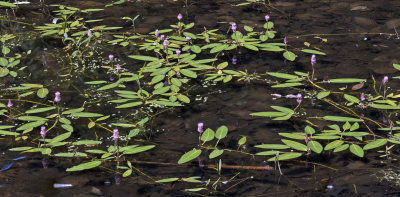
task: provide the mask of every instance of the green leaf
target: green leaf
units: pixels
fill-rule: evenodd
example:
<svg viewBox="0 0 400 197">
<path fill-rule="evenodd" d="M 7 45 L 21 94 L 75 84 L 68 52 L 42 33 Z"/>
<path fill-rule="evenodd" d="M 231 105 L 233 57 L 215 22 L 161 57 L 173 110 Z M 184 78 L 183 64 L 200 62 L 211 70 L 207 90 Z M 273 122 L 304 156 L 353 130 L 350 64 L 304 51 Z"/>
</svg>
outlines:
<svg viewBox="0 0 400 197">
<path fill-rule="evenodd" d="M 71 144 L 76 145 L 92 145 L 101 144 L 102 142 L 103 141 L 89 140 L 81 140 L 77 141 Z"/>
<path fill-rule="evenodd" d="M 305 133 L 279 133 L 279 135 L 283 136 L 288 138 L 301 140 L 305 140 L 306 135 L 303 134 Z"/>
<path fill-rule="evenodd" d="M 344 98 L 350 102 L 357 103 L 361 102 L 360 101 L 357 97 L 351 96 L 353 95 L 344 94 Z"/>
<path fill-rule="evenodd" d="M 94 85 L 103 84 L 108 82 L 104 81 L 88 81 L 90 82 L 85 82 L 85 84 Z"/>
<path fill-rule="evenodd" d="M 292 148 L 296 150 L 303 151 L 307 152 L 306 151 L 308 150 L 307 146 L 298 142 L 290 140 L 282 139 L 281 141 L 285 144 Z"/>
<path fill-rule="evenodd" d="M 154 148 L 156 146 L 154 145 L 147 145 L 145 146 L 141 146 L 130 149 L 127 150 L 122 153 L 124 154 L 134 154 L 146 151 Z"/>
<path fill-rule="evenodd" d="M 178 178 L 168 178 L 164 179 L 161 179 L 154 182 L 161 183 L 174 182 L 180 179 Z"/>
<path fill-rule="evenodd" d="M 218 44 L 218 45 L 210 50 L 210 53 L 216 53 L 226 49 L 226 47 L 227 49 L 229 45 L 225 44 Z"/>
<path fill-rule="evenodd" d="M 305 133 L 310 134 L 310 135 L 315 133 L 315 129 L 309 126 L 306 126 L 305 129 Z"/>
<path fill-rule="evenodd" d="M 362 158 L 364 156 L 364 152 L 362 148 L 358 145 L 354 144 L 350 145 L 350 151 L 354 154 Z"/>
<path fill-rule="evenodd" d="M 66 110 L 68 111 L 63 111 L 62 114 L 70 114 L 74 113 L 81 112 L 85 109 L 83 108 L 75 108 L 77 109 Z"/>
<path fill-rule="evenodd" d="M 155 95 L 159 94 L 163 94 L 169 91 L 171 87 L 172 86 L 166 86 L 164 87 L 163 87 L 156 89 L 151 93 Z"/>
<path fill-rule="evenodd" d="M 255 155 L 262 155 L 267 156 L 271 155 L 275 155 L 280 151 L 276 151 L 272 150 L 274 151 L 265 151 L 256 153 Z"/>
<path fill-rule="evenodd" d="M 324 150 L 330 150 L 336 148 L 344 143 L 344 141 L 340 140 L 336 140 L 331 142 L 325 146 Z"/>
<path fill-rule="evenodd" d="M 7 2 L 1 1 L 0 2 L 0 6 L 6 7 L 13 8 L 17 7 L 15 4 Z"/>
<path fill-rule="evenodd" d="M 150 61 L 150 62 L 159 60 L 161 60 L 155 57 L 140 55 L 129 55 L 131 56 L 127 56 L 133 59 L 145 61 Z"/>
<path fill-rule="evenodd" d="M 253 28 L 249 26 L 245 25 L 244 28 L 246 31 L 251 32 L 253 31 Z"/>
<path fill-rule="evenodd" d="M 69 132 L 73 132 L 73 127 L 71 125 L 67 124 L 63 124 L 62 127 L 64 129 Z"/>
<path fill-rule="evenodd" d="M 278 88 L 289 87 L 300 86 L 304 84 L 301 83 L 284 83 L 280 84 L 271 86 L 273 88 Z"/>
<path fill-rule="evenodd" d="M 78 152 L 69 152 L 65 153 L 58 153 L 53 156 L 62 157 L 87 157 L 87 154 L 86 153 Z"/>
<path fill-rule="evenodd" d="M 287 113 L 285 112 L 254 112 L 256 113 L 252 113 L 249 115 L 254 116 L 269 117 L 278 117 L 287 115 Z"/>
<path fill-rule="evenodd" d="M 313 151 L 319 154 L 320 153 L 322 152 L 323 148 L 321 144 L 319 142 L 315 141 L 309 141 L 307 144 L 308 147 Z"/>
<path fill-rule="evenodd" d="M 267 72 L 267 74 L 275 77 L 286 79 L 298 79 L 299 77 L 295 75 L 288 74 L 275 72 Z"/>
<path fill-rule="evenodd" d="M 72 113 L 71 116 L 76 117 L 87 117 L 85 118 L 100 117 L 104 115 L 98 113 L 82 112 L 78 112 L 76 113 Z"/>
<path fill-rule="evenodd" d="M 192 71 L 188 69 L 181 69 L 180 72 L 181 73 L 186 76 L 192 78 L 197 78 L 197 76 L 196 72 Z"/>
<path fill-rule="evenodd" d="M 222 126 L 220 126 L 217 130 L 215 136 L 216 138 L 220 140 L 226 137 L 228 132 L 228 128 L 224 125 Z"/>
<path fill-rule="evenodd" d="M 209 128 L 207 128 L 203 133 L 201 136 L 201 140 L 205 143 L 205 142 L 210 141 L 214 139 L 215 134 L 213 130 Z"/>
<path fill-rule="evenodd" d="M 247 48 L 248 49 L 255 51 L 259 51 L 257 47 L 253 45 L 249 44 L 244 44 L 243 46 Z"/>
<path fill-rule="evenodd" d="M 125 171 L 122 175 L 122 177 L 127 177 L 131 175 L 132 173 L 132 169 L 129 169 Z"/>
<path fill-rule="evenodd" d="M 159 75 L 157 75 L 152 78 L 151 83 L 155 84 L 161 81 L 165 78 L 165 75 L 163 74 Z"/>
<path fill-rule="evenodd" d="M 321 91 L 323 92 L 319 92 L 317 95 L 317 99 L 321 99 L 327 97 L 329 95 L 330 95 L 331 92 L 329 91 Z"/>
<path fill-rule="evenodd" d="M 348 78 L 338 78 L 336 79 L 332 79 L 328 81 L 331 83 L 357 83 L 363 82 L 367 81 L 364 79 Z"/>
<path fill-rule="evenodd" d="M 17 118 L 19 119 L 17 120 L 30 121 L 48 121 L 48 119 L 46 118 L 44 118 L 36 116 L 21 116 Z"/>
<path fill-rule="evenodd" d="M 181 156 L 181 157 L 178 162 L 178 164 L 182 164 L 190 161 L 196 158 L 200 155 L 202 151 L 197 149 L 194 149 L 190 151 Z"/>
<path fill-rule="evenodd" d="M 60 142 L 70 137 L 72 133 L 73 132 L 68 132 L 57 136 L 50 140 L 49 141 L 50 145 L 51 143 Z"/>
<path fill-rule="evenodd" d="M 353 118 L 349 117 L 337 116 L 325 116 L 322 118 L 328 121 L 346 122 L 363 122 L 363 120 L 361 119 Z"/>
<path fill-rule="evenodd" d="M 286 149 L 290 148 L 290 146 L 279 144 L 260 144 L 262 145 L 257 145 L 253 147 L 259 148 L 266 149 Z"/>
<path fill-rule="evenodd" d="M 284 153 L 286 154 L 279 155 L 278 158 L 279 161 L 284 160 L 288 160 L 300 157 L 303 155 L 300 153 Z M 268 161 L 274 161 L 276 160 L 276 156 L 274 157 L 273 157 L 267 160 Z"/>
<path fill-rule="evenodd" d="M 31 129 L 42 125 L 46 122 L 44 121 L 34 121 L 36 122 L 32 122 L 25 124 L 22 125 L 15 130 L 19 131 L 22 130 Z"/>
<path fill-rule="evenodd" d="M 399 110 L 400 108 L 400 106 L 396 106 L 381 104 L 376 104 L 374 103 L 370 106 L 377 109 L 395 110 Z"/>
<path fill-rule="evenodd" d="M 185 103 L 190 103 L 190 100 L 187 96 L 179 94 L 178 96 L 177 94 L 177 98 L 181 101 Z"/>
<path fill-rule="evenodd" d="M 49 92 L 50 91 L 46 88 L 42 88 L 37 91 L 37 96 L 40 98 L 45 98 Z"/>
<path fill-rule="evenodd" d="M 155 101 L 156 104 L 167 106 L 184 106 L 180 104 L 181 103 L 166 101 L 162 101 L 158 100 L 160 101 Z"/>
<path fill-rule="evenodd" d="M 20 134 L 16 132 L 12 132 L 8 131 L 0 130 L 0 135 L 11 135 L 15 136 L 20 135 Z"/>
<path fill-rule="evenodd" d="M 295 112 L 295 111 L 289 108 L 278 106 L 271 106 L 271 108 L 275 109 L 275 110 L 290 114 L 296 113 Z"/>
<path fill-rule="evenodd" d="M 345 144 L 341 145 L 334 149 L 334 152 L 340 152 L 346 150 L 349 146 L 349 144 Z"/>
<path fill-rule="evenodd" d="M 344 136 L 348 136 L 359 137 L 369 135 L 369 133 L 367 132 L 344 132 L 346 133 L 342 133 L 340 134 Z"/>
<path fill-rule="evenodd" d="M 239 139 L 238 144 L 239 146 L 245 144 L 247 140 L 246 136 L 242 136 L 240 140 Z"/>
<path fill-rule="evenodd" d="M 127 104 L 120 105 L 115 108 L 128 108 L 138 106 L 142 104 L 142 101 L 136 101 L 138 102 L 125 103 Z"/>
<path fill-rule="evenodd" d="M 200 53 L 201 52 L 201 48 L 199 46 L 195 45 L 193 45 L 193 47 L 192 45 L 190 49 L 195 53 Z"/>
<path fill-rule="evenodd" d="M 308 49 L 303 49 L 300 51 L 307 53 L 309 53 L 319 55 L 326 55 L 326 53 L 320 51 Z"/>
<path fill-rule="evenodd" d="M 377 148 L 382 146 L 386 144 L 387 142 L 387 140 L 385 139 L 378 139 L 375 141 L 373 141 L 367 144 L 362 148 L 365 150 L 367 150 Z"/>
<path fill-rule="evenodd" d="M 400 70 L 400 64 L 393 64 L 393 66 L 395 69 Z"/>
<path fill-rule="evenodd" d="M 45 107 L 43 108 L 39 108 L 28 110 L 24 113 L 30 114 L 37 113 L 39 113 L 49 111 L 57 108 L 55 107 Z"/>
<path fill-rule="evenodd" d="M 206 190 L 208 188 L 192 188 L 188 189 L 185 189 L 185 191 L 193 192 L 197 192 L 202 190 Z"/>
<path fill-rule="evenodd" d="M 216 150 L 214 150 L 210 153 L 209 158 L 212 159 L 217 157 L 221 155 L 222 153 L 223 155 L 224 150 L 214 149 Z"/>
<path fill-rule="evenodd" d="M 283 53 L 283 55 L 286 59 L 290 61 L 294 61 L 296 57 L 296 56 L 293 52 L 287 51 Z"/>
<path fill-rule="evenodd" d="M 9 149 L 11 151 L 24 151 L 32 149 L 34 147 L 18 147 Z"/>
<path fill-rule="evenodd" d="M 89 150 L 85 150 L 85 152 L 96 154 L 103 154 L 108 152 L 105 151 L 96 149 L 93 149 Z"/>
<path fill-rule="evenodd" d="M 65 171 L 69 172 L 76 171 L 80 171 L 89 169 L 94 168 L 100 165 L 101 165 L 102 162 L 100 161 L 91 161 L 93 162 L 89 162 L 78 165 L 71 168 L 69 168 Z"/>
</svg>

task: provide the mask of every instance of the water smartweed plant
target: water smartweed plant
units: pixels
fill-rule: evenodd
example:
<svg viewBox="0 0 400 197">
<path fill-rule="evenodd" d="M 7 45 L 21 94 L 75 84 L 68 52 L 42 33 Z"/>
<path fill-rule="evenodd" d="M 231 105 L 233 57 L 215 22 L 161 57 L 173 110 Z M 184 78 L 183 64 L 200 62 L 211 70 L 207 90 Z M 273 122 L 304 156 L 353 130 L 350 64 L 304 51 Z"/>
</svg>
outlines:
<svg viewBox="0 0 400 197">
<path fill-rule="evenodd" d="M 52 5 L 54 16 L 51 22 L 36 26 L 34 31 L 42 37 L 55 39 L 63 44 L 64 61 L 69 66 L 56 76 L 68 80 L 67 88 L 59 88 L 55 81 L 42 83 L 18 80 L 26 77 L 20 58 L 30 55 L 30 51 L 20 54 L 9 45 L 18 35 L 1 32 L 2 53 L 0 59 L 0 79 L 14 79 L 15 83 L 1 89 L 0 115 L 5 119 L 0 126 L 0 134 L 21 143 L 8 150 L 28 154 L 36 153 L 51 157 L 72 158 L 81 158 L 77 165 L 67 168 L 68 172 L 86 170 L 101 166 L 112 166 L 126 178 L 139 171 L 133 164 L 139 163 L 186 166 L 191 163 L 218 171 L 218 178 L 201 181 L 199 177 L 178 177 L 158 179 L 157 183 L 180 182 L 195 183 L 197 187 L 185 190 L 191 192 L 218 190 L 220 183 L 226 184 L 231 180 L 221 175 L 222 169 L 273 170 L 270 166 L 277 162 L 298 160 L 313 155 L 348 151 L 358 157 L 363 158 L 370 151 L 377 150 L 382 158 L 396 161 L 398 152 L 394 151 L 400 142 L 400 121 L 397 117 L 399 92 L 390 86 L 392 81 L 400 78 L 385 76 L 380 79 L 341 78 L 323 79 L 315 68 L 319 58 L 326 55 L 323 51 L 307 46 L 298 47 L 291 43 L 290 37 L 277 38 L 273 17 L 267 14 L 259 17 L 266 22 L 260 27 L 254 27 L 231 20 L 225 29 L 208 29 L 203 26 L 201 32 L 196 32 L 194 22 L 185 22 L 181 13 L 176 13 L 176 22 L 165 29 L 157 29 L 147 34 L 119 32 L 123 27 L 109 27 L 102 24 L 102 19 L 88 19 L 87 14 L 100 12 L 105 9 L 83 9 L 60 5 Z M 206 88 L 206 84 L 218 85 L 230 83 L 244 84 L 255 82 L 260 83 L 275 90 L 272 95 L 274 100 L 286 99 L 296 101 L 291 104 L 266 106 L 271 110 L 248 112 L 255 118 L 267 118 L 277 121 L 293 121 L 301 125 L 301 132 L 279 132 L 281 143 L 269 143 L 267 139 L 264 144 L 255 145 L 257 152 L 250 152 L 245 148 L 249 135 L 235 139 L 235 147 L 228 148 L 221 145 L 229 135 L 228 127 L 224 125 L 214 128 L 205 128 L 206 123 L 200 122 L 197 127 L 198 137 L 192 139 L 196 144 L 192 149 L 184 150 L 176 163 L 161 163 L 150 161 L 139 161 L 135 159 L 136 154 L 151 151 L 157 152 L 156 144 L 140 141 L 140 137 L 151 139 L 152 122 L 161 114 L 196 103 L 195 98 L 196 90 Z M 242 67 L 238 67 L 236 56 L 240 53 L 280 54 L 286 60 L 291 62 L 303 57 L 310 60 L 312 70 L 306 73 L 302 71 L 253 73 Z M 225 164 L 222 156 L 228 152 L 253 157 L 263 157 L 268 164 L 261 166 L 242 166 Z M 307 101 L 335 109 L 322 115 L 308 111 Z M 70 89 L 75 89 L 84 100 L 77 105 L 67 102 L 64 96 Z M 125 54 L 95 52 L 105 46 L 114 46 L 129 52 Z M 361 111 L 366 110 L 384 114 L 387 122 L 379 121 Z M 203 164 L 200 157 L 205 155 L 216 164 Z M 130 20 L 135 33 L 135 18 L 125 17 L 120 20 Z M 14 8 L 14 4 L 0 1 L 0 6 Z M 231 63 L 223 59 L 227 53 L 234 58 Z M 371 92 L 361 91 L 365 85 L 373 86 Z M 122 0 L 106 5 L 106 7 L 122 4 Z M 249 1 L 238 5 L 243 6 L 262 1 Z M 83 139 L 77 139 L 83 133 L 91 133 Z M 128 65 L 121 56 L 131 58 Z M 395 63 L 393 67 L 400 71 L 400 65 Z M 352 88 L 341 88 L 344 83 Z M 112 110 L 101 110 L 107 106 Z M 131 53 L 130 48 L 138 49 Z M 85 125 L 83 132 L 80 125 Z"/>
</svg>

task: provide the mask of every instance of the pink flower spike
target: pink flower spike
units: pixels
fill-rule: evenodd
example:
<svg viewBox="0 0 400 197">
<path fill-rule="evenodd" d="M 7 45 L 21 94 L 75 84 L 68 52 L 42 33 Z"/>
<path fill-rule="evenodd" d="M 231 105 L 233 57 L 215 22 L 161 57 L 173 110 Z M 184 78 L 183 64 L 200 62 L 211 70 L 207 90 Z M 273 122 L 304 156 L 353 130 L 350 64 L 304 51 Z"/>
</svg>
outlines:
<svg viewBox="0 0 400 197">
<path fill-rule="evenodd" d="M 390 126 L 390 130 L 394 129 L 393 128 L 393 122 L 391 120 L 390 124 L 389 128 Z"/>
<path fill-rule="evenodd" d="M 112 61 L 113 61 L 114 57 L 114 55 L 110 54 L 109 56 L 109 60 Z"/>
<path fill-rule="evenodd" d="M 233 32 L 235 33 L 237 29 L 237 27 L 235 22 L 233 22 L 231 26 Z"/>
<path fill-rule="evenodd" d="M 159 35 L 159 30 L 157 28 L 155 31 L 155 36 L 158 37 Z"/>
<path fill-rule="evenodd" d="M 182 52 L 178 49 L 177 48 L 176 53 L 177 57 L 179 57 L 181 53 Z"/>
<path fill-rule="evenodd" d="M 47 127 L 43 126 L 42 125 L 40 133 L 42 138 L 44 139 L 46 135 L 46 128 Z"/>
<path fill-rule="evenodd" d="M 365 94 L 363 93 L 361 93 L 360 100 L 363 101 L 365 100 Z"/>
<path fill-rule="evenodd" d="M 160 37 L 160 40 L 164 40 L 165 36 L 163 33 Z"/>
<path fill-rule="evenodd" d="M 287 44 L 287 38 L 285 36 L 283 42 L 284 40 L 284 44 Z"/>
<path fill-rule="evenodd" d="M 9 99 L 7 106 L 7 107 L 11 108 L 13 105 L 11 101 L 11 99 Z"/>
<path fill-rule="evenodd" d="M 265 20 L 268 22 L 270 18 L 271 17 L 267 14 L 266 16 L 265 14 Z"/>
<path fill-rule="evenodd" d="M 114 129 L 113 132 L 113 137 L 115 142 L 118 141 L 119 136 L 119 132 L 118 129 Z"/>
<path fill-rule="evenodd" d="M 55 98 L 54 101 L 57 102 L 57 103 L 61 101 L 61 96 L 60 98 L 61 94 L 58 90 L 55 94 Z"/>
<path fill-rule="evenodd" d="M 116 70 L 118 73 L 121 69 L 121 66 L 119 65 L 117 65 Z"/>
<path fill-rule="evenodd" d="M 302 101 L 302 95 L 301 94 L 297 94 L 297 102 L 300 104 Z"/>
<path fill-rule="evenodd" d="M 203 125 L 205 125 L 201 122 L 199 123 L 198 124 L 198 129 L 197 130 L 200 134 L 203 133 Z"/>
<path fill-rule="evenodd" d="M 186 40 L 189 41 L 190 41 L 191 37 L 190 39 L 190 36 L 186 36 Z"/>
<path fill-rule="evenodd" d="M 163 43 L 164 47 L 164 50 L 167 50 L 168 48 L 168 41 L 166 38 Z"/>
<path fill-rule="evenodd" d="M 183 17 L 181 13 L 179 13 L 177 17 L 178 20 L 180 21 Z"/>
<path fill-rule="evenodd" d="M 383 84 L 385 85 L 388 81 L 389 77 L 388 79 L 388 76 L 384 76 L 383 80 L 382 81 Z"/>
<path fill-rule="evenodd" d="M 313 67 L 316 63 L 316 55 L 313 54 L 311 57 L 311 63 Z"/>
</svg>

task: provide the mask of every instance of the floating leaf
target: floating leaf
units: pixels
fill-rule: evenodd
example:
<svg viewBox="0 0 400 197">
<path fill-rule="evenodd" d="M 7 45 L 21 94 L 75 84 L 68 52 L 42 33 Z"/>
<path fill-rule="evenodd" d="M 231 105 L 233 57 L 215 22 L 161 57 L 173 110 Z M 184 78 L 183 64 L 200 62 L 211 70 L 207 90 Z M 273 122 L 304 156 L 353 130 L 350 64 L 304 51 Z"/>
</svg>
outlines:
<svg viewBox="0 0 400 197">
<path fill-rule="evenodd" d="M 298 83 L 284 83 L 276 85 L 270 86 L 273 88 L 278 88 L 289 87 L 300 86 L 304 84 L 300 83 L 296 82 Z"/>
<path fill-rule="evenodd" d="M 197 149 L 194 149 L 190 151 L 181 156 L 181 157 L 178 162 L 178 164 L 182 164 L 190 161 L 196 158 L 200 155 L 202 151 Z"/>
<path fill-rule="evenodd" d="M 122 175 L 122 177 L 127 177 L 131 175 L 132 173 L 132 169 L 129 169 L 125 171 Z"/>
<path fill-rule="evenodd" d="M 55 107 L 45 107 L 43 108 L 39 108 L 28 110 L 24 113 L 30 114 L 37 113 L 39 113 L 49 111 L 57 108 Z"/>
<path fill-rule="evenodd" d="M 84 117 L 88 118 L 95 117 L 100 117 L 104 115 L 97 113 L 83 112 L 79 112 L 77 113 L 72 113 L 71 116 L 76 117 Z"/>
<path fill-rule="evenodd" d="M 65 153 L 58 153 L 53 156 L 62 157 L 87 157 L 87 154 L 86 153 L 78 152 L 69 152 Z"/>
<path fill-rule="evenodd" d="M 57 136 L 50 140 L 49 139 L 49 143 L 51 143 L 60 142 L 70 137 L 72 133 L 73 132 L 68 132 Z"/>
<path fill-rule="evenodd" d="M 61 127 L 67 131 L 72 132 L 73 132 L 73 127 L 71 125 L 67 124 L 63 124 Z"/>
<path fill-rule="evenodd" d="M 90 145 L 101 144 L 102 142 L 103 141 L 89 140 L 80 140 L 78 141 L 75 142 L 71 144 L 75 145 Z"/>
<path fill-rule="evenodd" d="M 308 150 L 307 146 L 298 142 L 290 140 L 282 139 L 281 141 L 285 144 L 292 148 L 296 150 L 303 151 L 307 152 L 306 151 Z"/>
<path fill-rule="evenodd" d="M 305 129 L 305 133 L 310 134 L 310 135 L 315 133 L 315 129 L 309 126 L 306 126 Z"/>
<path fill-rule="evenodd" d="M 304 140 L 306 137 L 307 136 L 303 133 L 279 133 L 279 135 L 289 138 L 294 139 Z"/>
<path fill-rule="evenodd" d="M 184 106 L 182 104 L 175 102 L 166 101 L 162 101 L 158 100 L 160 101 L 155 101 L 156 104 L 167 106 Z"/>
<path fill-rule="evenodd" d="M 246 136 L 242 136 L 240 140 L 238 142 L 239 147 L 240 146 L 246 143 L 247 139 Z"/>
<path fill-rule="evenodd" d="M 278 158 L 279 161 L 283 160 L 287 160 L 297 158 L 303 155 L 300 153 L 284 153 L 286 154 L 279 155 Z M 274 157 L 273 157 L 267 160 L 268 161 L 274 161 L 276 160 L 276 156 Z"/>
<path fill-rule="evenodd" d="M 289 108 L 278 106 L 271 106 L 271 108 L 272 108 L 279 111 L 286 113 L 291 114 L 295 113 L 295 111 Z"/>
<path fill-rule="evenodd" d="M 40 98 L 45 98 L 49 92 L 50 91 L 46 88 L 42 88 L 37 91 L 37 96 Z"/>
<path fill-rule="evenodd" d="M 128 108 L 138 106 L 142 104 L 142 101 L 136 101 L 138 102 L 125 103 L 127 104 L 120 105 L 115 108 Z"/>
<path fill-rule="evenodd" d="M 9 149 L 11 151 L 24 151 L 32 149 L 34 147 L 18 147 Z"/>
<path fill-rule="evenodd" d="M 365 150 L 367 150 L 377 148 L 382 146 L 386 144 L 387 142 L 387 140 L 385 139 L 378 139 L 375 141 L 373 141 L 367 144 L 362 148 Z"/>
<path fill-rule="evenodd" d="M 267 156 L 271 155 L 275 155 L 280 151 L 262 151 L 264 152 L 259 152 L 254 155 L 262 155 Z"/>
<path fill-rule="evenodd" d="M 11 135 L 15 136 L 20 135 L 19 133 L 15 132 L 8 131 L 0 130 L 0 135 Z"/>
<path fill-rule="evenodd" d="M 334 152 L 340 152 L 346 150 L 349 146 L 349 144 L 345 144 L 341 145 L 334 149 Z"/>
<path fill-rule="evenodd" d="M 178 178 L 168 178 L 164 179 L 161 179 L 154 182 L 161 183 L 174 182 L 180 179 Z"/>
<path fill-rule="evenodd" d="M 205 142 L 213 140 L 215 135 L 214 131 L 211 129 L 207 128 L 202 134 L 201 136 L 201 140 L 205 143 Z"/>
<path fill-rule="evenodd" d="M 225 138 L 226 137 L 228 132 L 228 128 L 227 127 L 223 125 L 224 126 L 220 126 L 217 130 L 215 136 L 216 138 L 220 140 L 221 139 Z"/>
<path fill-rule="evenodd" d="M 214 150 L 210 153 L 209 158 L 212 159 L 217 157 L 221 155 L 222 153 L 223 155 L 224 150 L 214 149 L 216 150 Z"/>
<path fill-rule="evenodd" d="M 331 142 L 325 146 L 324 150 L 330 150 L 336 148 L 344 143 L 344 141 L 340 140 L 336 140 Z"/>
<path fill-rule="evenodd" d="M 48 121 L 48 119 L 46 118 L 44 118 L 36 116 L 21 116 L 17 118 L 19 119 L 17 120 L 30 121 Z"/>
<path fill-rule="evenodd" d="M 249 115 L 255 116 L 270 117 L 275 117 L 284 116 L 288 114 L 285 112 L 254 112 L 256 113 L 252 113 Z"/>
<path fill-rule="evenodd" d="M 101 154 L 108 153 L 106 151 L 94 149 L 90 149 L 92 150 L 85 150 L 85 152 L 96 154 Z"/>
<path fill-rule="evenodd" d="M 283 55 L 286 59 L 290 61 L 294 61 L 296 57 L 296 56 L 293 52 L 287 51 L 283 53 Z"/>
<path fill-rule="evenodd" d="M 364 156 L 364 152 L 362 148 L 358 145 L 354 144 L 353 144 L 351 145 L 350 146 L 350 151 L 354 154 L 360 157 L 363 157 Z"/>
<path fill-rule="evenodd" d="M 260 145 L 253 146 L 257 148 L 270 149 L 287 149 L 291 147 L 286 145 L 280 144 L 262 144 Z"/>
<path fill-rule="evenodd" d="M 344 94 L 344 98 L 350 102 L 357 103 L 361 102 L 360 101 L 357 97 L 351 96 L 353 95 Z"/>
<path fill-rule="evenodd" d="M 376 104 L 374 103 L 370 106 L 377 109 L 395 110 L 399 110 L 400 108 L 400 106 L 396 106 L 381 104 Z"/>
<path fill-rule="evenodd" d="M 188 69 L 184 69 L 180 70 L 181 73 L 186 76 L 192 78 L 197 78 L 197 76 L 196 72 L 192 71 Z"/>
<path fill-rule="evenodd" d="M 129 149 L 123 152 L 125 154 L 134 154 L 146 151 L 151 149 L 155 147 L 155 145 L 145 145 L 147 146 L 134 147 L 136 148 Z"/>
<path fill-rule="evenodd" d="M 288 74 L 275 72 L 267 72 L 267 74 L 275 77 L 286 79 L 298 79 L 299 77 L 295 75 Z"/>
<path fill-rule="evenodd" d="M 309 53 L 319 55 L 326 55 L 326 53 L 320 51 L 308 49 L 303 49 L 300 51 L 307 53 Z"/>
<path fill-rule="evenodd" d="M 330 121 L 345 122 L 363 122 L 363 120 L 361 119 L 353 118 L 349 117 L 337 116 L 324 116 L 323 119 Z"/>
<path fill-rule="evenodd" d="M 307 144 L 308 147 L 313 151 L 319 154 L 320 153 L 322 152 L 323 148 L 321 144 L 319 142 L 315 141 L 309 141 Z"/>
<path fill-rule="evenodd" d="M 321 91 L 323 92 L 319 92 L 317 95 L 317 99 L 321 99 L 327 97 L 329 94 L 330 96 L 330 91 Z"/>
<path fill-rule="evenodd" d="M 36 122 L 32 122 L 25 124 L 22 125 L 15 130 L 19 131 L 22 130 L 31 129 L 42 125 L 46 122 L 44 121 L 34 121 Z"/>
<path fill-rule="evenodd" d="M 67 169 L 66 171 L 69 172 L 76 171 L 80 171 L 89 169 L 94 168 L 100 165 L 101 165 L 102 162 L 100 161 L 91 161 L 93 162 L 89 162 L 78 165 Z"/>
<path fill-rule="evenodd" d="M 367 81 L 364 79 L 348 78 L 339 78 L 337 79 L 332 79 L 328 81 L 331 83 L 357 83 L 363 82 Z"/>
</svg>

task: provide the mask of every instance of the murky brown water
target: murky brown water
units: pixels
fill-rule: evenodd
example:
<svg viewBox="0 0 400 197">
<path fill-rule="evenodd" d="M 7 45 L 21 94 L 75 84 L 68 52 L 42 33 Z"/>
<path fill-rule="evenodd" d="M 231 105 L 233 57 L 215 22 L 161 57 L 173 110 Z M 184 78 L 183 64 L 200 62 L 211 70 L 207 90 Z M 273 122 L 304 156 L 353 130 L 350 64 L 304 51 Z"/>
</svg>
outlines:
<svg viewBox="0 0 400 197">
<path fill-rule="evenodd" d="M 232 7 L 240 1 L 188 1 L 188 6 L 182 1 L 177 2 L 156 0 L 138 2 L 132 1 L 120 6 L 106 8 L 104 12 L 95 14 L 107 23 L 128 28 L 131 25 L 119 19 L 124 16 L 141 16 L 135 25 L 136 32 L 147 33 L 155 29 L 168 27 L 169 23 L 175 20 L 177 13 L 183 13 L 183 21 L 194 21 L 199 31 L 203 27 L 228 29 L 228 22 L 236 21 L 240 29 L 245 24 L 258 27 L 264 23 L 264 14 L 269 13 L 279 33 L 278 38 L 288 37 L 288 44 L 300 49 L 306 41 L 326 52 L 328 56 L 320 57 L 316 66 L 317 74 L 320 78 L 350 77 L 367 78 L 373 77 L 380 79 L 385 75 L 392 75 L 396 70 L 391 67 L 393 62 L 399 62 L 398 52 L 400 45 L 399 39 L 394 36 L 394 26 L 400 26 L 400 1 L 396 0 L 351 1 L 345 0 L 341 1 L 337 0 L 271 1 L 273 7 L 252 6 L 248 7 Z M 156 122 L 155 127 L 158 131 L 149 140 L 157 145 L 156 149 L 139 155 L 137 160 L 170 163 L 176 163 L 183 153 L 197 146 L 198 135 L 196 128 L 198 122 L 204 122 L 206 128 L 216 128 L 221 125 L 227 125 L 229 129 L 229 138 L 221 142 L 221 147 L 234 148 L 241 135 L 248 136 L 245 151 L 255 152 L 254 144 L 279 142 L 278 132 L 290 132 L 303 129 L 296 121 L 278 122 L 263 118 L 254 118 L 248 115 L 252 112 L 265 110 L 271 105 L 281 105 L 295 106 L 296 100 L 285 101 L 281 100 L 273 101 L 271 96 L 276 90 L 261 84 L 232 83 L 228 85 L 215 86 L 208 90 L 199 89 L 199 98 L 207 98 L 207 102 L 199 101 L 192 105 L 161 115 Z M 308 158 L 308 162 L 303 160 L 282 164 L 281 168 L 284 175 L 279 177 L 279 171 L 223 170 L 220 177 L 224 182 L 239 172 L 235 182 L 226 185 L 218 184 L 218 191 L 198 193 L 213 196 L 399 196 L 400 189 L 385 182 L 380 183 L 376 177 L 381 169 L 398 166 L 398 163 L 388 164 L 378 159 L 378 155 L 371 151 L 365 159 L 360 159 L 349 153 L 341 154 L 325 154 Z M 1 196 L 185 196 L 190 196 L 195 194 L 181 191 L 186 188 L 194 187 L 193 184 L 155 184 L 151 179 L 138 173 L 128 178 L 122 178 L 106 168 L 77 173 L 66 173 L 64 169 L 72 163 L 58 158 L 28 157 L 16 162 L 8 171 L 0 172 Z M 284 62 L 280 54 L 267 55 L 243 51 L 241 54 L 236 54 L 238 61 L 237 68 L 246 68 L 250 72 L 263 73 L 267 71 L 310 71 L 309 56 L 300 56 L 295 63 Z M 215 170 L 205 169 L 195 166 L 185 167 L 138 164 L 137 168 L 155 179 L 174 177 L 202 176 L 201 180 L 215 180 L 219 177 Z M 31 70 L 46 68 L 54 77 L 63 66 L 58 64 L 53 55 L 53 49 L 56 53 L 63 50 L 54 41 L 45 39 L 27 42 L 24 46 L 45 59 L 28 61 Z M 42 15 L 43 10 L 38 6 L 36 0 L 35 5 L 24 6 L 16 12 L 17 16 L 39 24 L 51 21 L 51 17 Z M 253 158 L 237 154 L 226 153 L 221 158 L 225 164 L 236 165 L 264 166 L 266 158 Z M 105 6 L 103 1 L 46 1 L 85 8 L 96 8 Z M 78 93 L 70 86 L 65 86 L 72 93 L 63 97 L 69 106 L 79 103 Z M 126 51 L 115 51 L 111 47 L 102 56 L 113 52 L 116 57 L 126 60 Z M 54 183 L 69 183 L 74 187 L 62 189 L 53 188 Z M 3 152 L 12 147 L 14 143 L 1 141 Z M 327 113 L 323 105 L 315 109 L 312 113 L 319 114 Z M 40 73 L 32 72 L 34 80 L 43 81 Z M 18 157 L 6 151 L 2 158 L 8 159 Z M 233 54 L 227 54 L 222 57 L 229 61 Z M 0 164 L 5 165 L 10 161 L 2 161 Z M 389 81 L 394 86 L 399 82 Z M 137 69 L 132 65 L 131 70 Z"/>
</svg>

